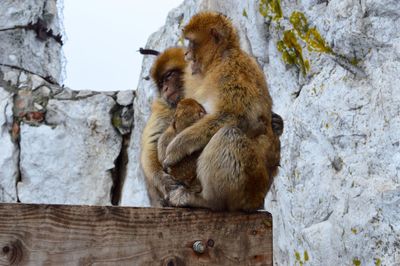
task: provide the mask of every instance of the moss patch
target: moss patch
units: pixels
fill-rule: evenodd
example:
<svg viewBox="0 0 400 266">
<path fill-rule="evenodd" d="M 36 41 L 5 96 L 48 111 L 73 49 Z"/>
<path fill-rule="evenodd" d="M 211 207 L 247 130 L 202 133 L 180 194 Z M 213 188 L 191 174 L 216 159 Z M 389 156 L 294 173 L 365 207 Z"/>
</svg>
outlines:
<svg viewBox="0 0 400 266">
<path fill-rule="evenodd" d="M 283 16 L 282 10 L 281 7 L 280 0 L 260 0 L 259 7 L 259 11 L 262 16 L 270 18 L 274 20 L 278 20 L 282 18 Z"/>
<path fill-rule="evenodd" d="M 323 53 L 333 53 L 332 49 L 328 46 L 326 42 L 321 36 L 319 32 L 316 27 L 310 28 L 307 20 L 304 14 L 300 12 L 296 11 L 291 14 L 290 19 L 291 24 L 298 35 L 306 44 L 309 51 L 313 51 Z"/>
<path fill-rule="evenodd" d="M 304 75 L 309 71 L 310 67 L 309 61 L 304 59 L 303 56 L 302 48 L 298 42 L 293 30 L 288 30 L 283 33 L 283 39 L 277 42 L 277 46 L 278 50 L 282 53 L 282 57 L 283 61 L 287 64 L 293 64 L 297 66 L 301 70 Z"/>
<path fill-rule="evenodd" d="M 354 258 L 353 261 L 353 265 L 358 266 L 362 265 L 361 264 L 361 262 L 358 258 Z"/>
<path fill-rule="evenodd" d="M 242 15 L 247 18 L 248 18 L 248 15 L 246 9 L 243 9 Z"/>
</svg>

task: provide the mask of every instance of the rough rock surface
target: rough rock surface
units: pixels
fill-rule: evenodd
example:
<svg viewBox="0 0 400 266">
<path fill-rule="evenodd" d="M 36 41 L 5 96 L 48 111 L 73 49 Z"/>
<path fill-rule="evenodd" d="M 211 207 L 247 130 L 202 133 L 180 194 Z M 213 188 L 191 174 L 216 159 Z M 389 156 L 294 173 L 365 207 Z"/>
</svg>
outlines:
<svg viewBox="0 0 400 266">
<path fill-rule="evenodd" d="M 11 131 L 12 123 L 13 94 L 7 91 L 2 87 L 0 85 L 0 156 L 0 202 L 17 202 L 16 184 L 18 177 L 19 172 L 18 169 L 18 148 L 16 144 L 12 141 L 10 131 Z"/>
<path fill-rule="evenodd" d="M 260 1 L 222 1 L 200 0 L 196 1 L 186 1 L 179 7 L 171 11 L 164 27 L 150 37 L 146 47 L 160 50 L 180 43 L 179 35 L 181 28 L 196 11 L 207 9 L 216 10 L 228 15 L 239 29 L 242 47 L 255 57 L 264 70 L 274 103 L 274 110 L 283 116 L 286 128 L 282 137 L 282 167 L 266 200 L 266 209 L 272 213 L 274 218 L 274 261 L 276 265 L 400 265 L 400 129 L 400 33 L 397 28 L 400 21 L 400 1 L 342 0 L 319 1 L 315 0 L 289 1 L 264 0 Z M 122 205 L 138 205 L 149 204 L 143 196 L 145 189 L 139 163 L 140 136 L 149 112 L 149 105 L 152 100 L 154 87 L 151 81 L 141 79 L 135 101 L 135 126 L 131 138 L 129 170 L 122 197 Z M 143 62 L 142 78 L 146 77 L 154 58 L 146 55 Z M 296 20 L 296 14 L 302 21 L 307 20 L 303 28 Z M 274 4 L 281 2 L 282 17 Z M 293 36 L 298 46 L 293 45 L 289 36 Z"/>
<path fill-rule="evenodd" d="M 24 69 L 36 74 L 50 79 L 61 84 L 62 74 L 62 53 L 61 49 L 62 45 L 55 37 L 62 33 L 60 18 L 57 6 L 62 1 L 50 0 L 39 1 L 37 0 L 21 1 L 5 0 L 0 3 L 0 64 Z"/>
<path fill-rule="evenodd" d="M 109 116 L 110 111 L 115 103 L 112 97 L 99 94 L 86 99 L 76 100 L 50 100 L 47 106 L 46 125 L 35 127 L 23 124 L 21 128 L 21 180 L 18 184 L 18 195 L 21 202 L 85 204 L 110 205 L 111 190 L 113 183 L 111 171 L 114 167 L 114 163 L 121 149 L 121 138 L 112 125 Z"/>
<path fill-rule="evenodd" d="M 49 203 L 78 204 L 98 204 L 103 205 L 118 204 L 127 160 L 126 152 L 133 118 L 132 102 L 134 98 L 134 92 L 114 92 L 76 91 L 58 85 L 62 80 L 62 25 L 62 0 L 44 0 L 14 1 L 4 0 L 0 5 L 0 202 Z"/>
<path fill-rule="evenodd" d="M 124 106 L 116 104 L 117 92 L 111 92 L 75 91 L 52 84 L 38 76 L 25 71 L 6 67 L 0 67 L 0 124 L 1 128 L 0 149 L 0 181 L 1 195 L 0 202 L 7 201 L 20 201 L 24 203 L 92 204 L 103 205 L 118 204 L 121 187 L 127 159 L 125 155 L 126 145 L 131 129 L 133 113 L 132 104 Z"/>
</svg>

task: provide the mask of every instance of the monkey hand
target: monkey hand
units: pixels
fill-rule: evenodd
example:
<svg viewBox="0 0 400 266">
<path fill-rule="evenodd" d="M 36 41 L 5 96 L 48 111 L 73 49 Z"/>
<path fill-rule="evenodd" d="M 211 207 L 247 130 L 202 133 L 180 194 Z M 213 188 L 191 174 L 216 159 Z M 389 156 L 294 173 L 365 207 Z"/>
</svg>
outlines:
<svg viewBox="0 0 400 266">
<path fill-rule="evenodd" d="M 169 192 L 178 188 L 180 184 L 180 182 L 176 181 L 172 176 L 164 172 L 160 171 L 160 172 L 156 174 L 154 183 L 158 189 L 164 196 L 165 197 L 167 196 Z"/>
<path fill-rule="evenodd" d="M 166 152 L 166 156 L 162 164 L 163 164 L 163 169 L 167 169 L 175 165 L 179 162 L 187 155 L 184 149 L 184 145 L 180 145 L 179 137 L 178 135 L 168 146 Z"/>
</svg>

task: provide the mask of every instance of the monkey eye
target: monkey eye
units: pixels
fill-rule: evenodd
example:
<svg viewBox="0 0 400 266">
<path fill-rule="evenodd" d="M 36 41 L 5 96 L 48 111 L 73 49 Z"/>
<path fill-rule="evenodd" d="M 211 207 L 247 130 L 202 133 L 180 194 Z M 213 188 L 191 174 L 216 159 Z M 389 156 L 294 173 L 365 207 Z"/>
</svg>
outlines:
<svg viewBox="0 0 400 266">
<path fill-rule="evenodd" d="M 164 76 L 163 81 L 167 81 L 171 79 L 175 74 L 175 71 L 171 71 L 167 72 Z"/>
</svg>

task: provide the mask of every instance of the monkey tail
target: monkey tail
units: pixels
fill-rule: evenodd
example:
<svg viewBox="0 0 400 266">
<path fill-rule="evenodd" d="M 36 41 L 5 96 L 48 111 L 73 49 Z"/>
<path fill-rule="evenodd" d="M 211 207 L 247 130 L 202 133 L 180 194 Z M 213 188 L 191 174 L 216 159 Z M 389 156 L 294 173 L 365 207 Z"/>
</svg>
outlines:
<svg viewBox="0 0 400 266">
<path fill-rule="evenodd" d="M 139 48 L 139 52 L 143 55 L 153 55 L 157 56 L 161 53 L 160 52 L 152 49 L 147 49 Z"/>
</svg>

